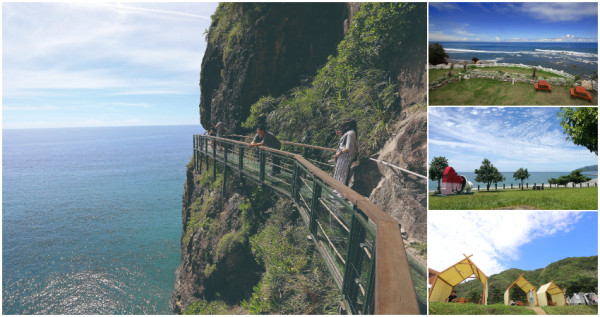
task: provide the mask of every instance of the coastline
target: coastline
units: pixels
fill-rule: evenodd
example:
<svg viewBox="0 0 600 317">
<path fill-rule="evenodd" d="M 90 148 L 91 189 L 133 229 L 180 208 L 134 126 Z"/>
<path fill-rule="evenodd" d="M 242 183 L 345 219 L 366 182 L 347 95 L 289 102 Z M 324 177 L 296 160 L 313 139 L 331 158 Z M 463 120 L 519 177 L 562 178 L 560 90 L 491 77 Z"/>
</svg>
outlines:
<svg viewBox="0 0 600 317">
<path fill-rule="evenodd" d="M 467 66 L 471 67 L 475 66 L 480 68 L 491 67 L 517 67 L 527 69 L 531 69 L 536 66 L 536 70 L 539 70 L 548 72 L 571 79 L 575 79 L 575 76 L 560 70 L 558 70 L 541 66 L 529 65 L 513 63 L 501 63 L 490 61 L 483 61 L 479 64 L 473 64 L 469 61 L 463 60 L 450 60 L 455 63 L 432 65 L 430 64 L 428 65 L 429 69 L 450 69 L 451 64 L 454 66 L 454 69 L 458 69 L 462 66 L 461 62 L 468 62 Z"/>
<path fill-rule="evenodd" d="M 588 187 L 589 183 L 589 187 L 593 187 L 597 186 L 598 182 L 598 178 L 595 178 L 591 180 L 586 182 L 581 183 L 581 187 L 583 188 Z M 520 190 L 520 189 L 517 184 L 516 188 L 514 185 L 512 189 L 508 186 L 504 189 L 500 186 L 499 185 L 497 190 Z M 475 184 L 472 190 L 473 192 L 482 191 L 486 191 L 485 187 L 480 187 L 479 191 L 476 186 Z M 565 186 L 561 186 L 561 188 L 572 188 L 573 184 L 574 183 L 570 182 Z M 548 183 L 543 183 L 544 188 L 550 188 L 550 184 Z M 495 192 L 494 185 L 490 186 L 490 190 L 494 190 Z M 429 193 L 433 193 L 437 190 L 433 189 L 435 190 L 428 190 Z M 533 186 L 533 184 L 529 184 L 529 188 Z M 543 184 L 536 184 L 537 186 L 541 186 Z M 558 185 L 553 185 L 552 189 L 553 188 L 554 188 Z M 579 188 L 579 186 L 576 187 Z"/>
</svg>

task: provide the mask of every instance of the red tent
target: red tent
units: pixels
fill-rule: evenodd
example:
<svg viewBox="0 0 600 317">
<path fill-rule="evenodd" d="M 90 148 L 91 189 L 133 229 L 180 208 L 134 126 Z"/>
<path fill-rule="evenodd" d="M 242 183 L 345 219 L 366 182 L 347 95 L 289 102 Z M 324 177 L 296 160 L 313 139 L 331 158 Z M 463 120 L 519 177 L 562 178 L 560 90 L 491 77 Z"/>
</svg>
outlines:
<svg viewBox="0 0 600 317">
<path fill-rule="evenodd" d="M 459 192 L 463 189 L 466 182 L 466 179 L 463 177 L 458 175 L 452 167 L 446 167 L 443 173 L 441 190 L 441 194 L 447 195 Z"/>
</svg>

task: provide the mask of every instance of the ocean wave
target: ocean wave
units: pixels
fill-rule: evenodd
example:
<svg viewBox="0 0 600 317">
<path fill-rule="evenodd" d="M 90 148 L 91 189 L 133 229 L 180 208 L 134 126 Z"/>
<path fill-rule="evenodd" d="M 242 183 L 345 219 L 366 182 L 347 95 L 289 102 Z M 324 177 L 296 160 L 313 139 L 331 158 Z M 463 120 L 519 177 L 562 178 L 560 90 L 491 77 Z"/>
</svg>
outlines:
<svg viewBox="0 0 600 317">
<path fill-rule="evenodd" d="M 534 55 L 544 55 L 542 54 L 552 55 L 575 56 L 585 58 L 591 58 L 597 60 L 598 54 L 582 52 L 571 51 L 561 50 L 552 50 L 536 49 L 533 51 L 506 51 L 484 50 L 479 50 L 460 48 L 445 48 L 445 52 L 456 53 L 479 53 L 502 54 L 513 54 L 518 56 L 523 54 Z"/>
<path fill-rule="evenodd" d="M 496 51 L 480 50 L 476 50 L 457 48 L 447 48 L 443 49 L 447 52 L 464 53 L 489 53 L 508 54 L 515 54 L 519 52 L 516 52 Z"/>
<path fill-rule="evenodd" d="M 598 54 L 571 51 L 557 50 L 551 50 L 535 49 L 536 52 L 546 53 L 549 54 L 562 55 L 577 56 L 581 57 L 598 58 Z"/>
</svg>

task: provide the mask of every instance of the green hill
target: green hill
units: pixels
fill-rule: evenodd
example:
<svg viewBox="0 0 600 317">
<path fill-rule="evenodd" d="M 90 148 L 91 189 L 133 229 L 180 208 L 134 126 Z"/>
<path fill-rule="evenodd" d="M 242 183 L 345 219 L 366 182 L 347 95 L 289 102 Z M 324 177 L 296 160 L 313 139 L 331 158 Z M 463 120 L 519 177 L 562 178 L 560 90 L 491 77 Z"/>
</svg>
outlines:
<svg viewBox="0 0 600 317">
<path fill-rule="evenodd" d="M 488 304 L 503 303 L 505 291 L 518 277 L 522 272 L 524 277 L 537 288 L 552 281 L 563 289 L 567 288 L 567 293 L 570 294 L 580 288 L 585 292 L 598 292 L 598 255 L 587 257 L 570 257 L 550 264 L 544 268 L 529 271 L 513 268 L 488 277 L 489 290 Z M 482 290 L 482 284 L 477 280 L 472 280 L 459 285 L 455 289 L 459 297 L 468 297 L 466 298 L 478 297 Z M 525 294 L 517 287 L 511 288 L 511 298 L 525 300 Z"/>
<path fill-rule="evenodd" d="M 591 166 L 586 166 L 578 169 L 582 170 L 582 172 L 597 172 L 598 170 L 598 165 L 589 165 Z"/>
</svg>

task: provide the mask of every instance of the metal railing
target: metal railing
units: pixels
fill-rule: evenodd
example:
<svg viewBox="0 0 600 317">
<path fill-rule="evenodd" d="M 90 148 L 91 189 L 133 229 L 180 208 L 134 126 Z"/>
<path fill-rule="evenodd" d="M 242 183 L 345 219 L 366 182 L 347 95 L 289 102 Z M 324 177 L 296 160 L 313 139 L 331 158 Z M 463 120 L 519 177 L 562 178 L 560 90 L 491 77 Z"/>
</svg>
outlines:
<svg viewBox="0 0 600 317">
<path fill-rule="evenodd" d="M 232 172 L 269 187 L 278 194 L 293 201 L 305 223 L 318 250 L 344 299 L 345 309 L 353 314 L 414 314 L 425 313 L 425 300 L 416 293 L 411 271 L 416 272 L 425 280 L 425 269 L 414 261 L 408 261 L 399 225 L 396 221 L 368 200 L 333 178 L 300 155 L 264 147 L 248 148 L 248 143 L 205 135 L 194 135 L 194 168 L 201 170 L 204 161 L 207 168 L 209 158 L 222 164 L 225 175 Z M 216 164 L 212 164 L 213 179 L 216 179 Z M 227 177 L 223 177 L 223 191 Z"/>
</svg>

